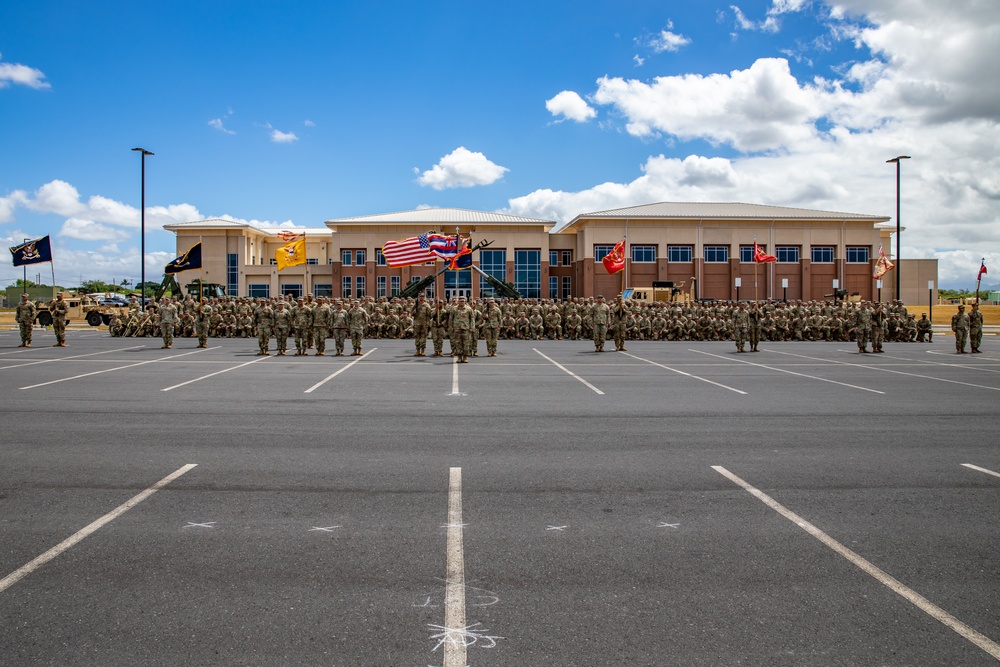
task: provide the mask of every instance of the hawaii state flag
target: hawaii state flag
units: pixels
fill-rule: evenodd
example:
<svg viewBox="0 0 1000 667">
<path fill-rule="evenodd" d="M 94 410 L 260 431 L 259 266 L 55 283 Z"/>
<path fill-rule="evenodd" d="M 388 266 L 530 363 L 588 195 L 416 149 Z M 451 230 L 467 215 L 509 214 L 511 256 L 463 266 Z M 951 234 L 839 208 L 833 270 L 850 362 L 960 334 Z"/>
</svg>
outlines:
<svg viewBox="0 0 1000 667">
<path fill-rule="evenodd" d="M 777 258 L 774 256 L 766 254 L 762 247 L 760 246 L 754 240 L 753 251 L 753 261 L 756 263 L 766 263 L 777 262 Z"/>
<path fill-rule="evenodd" d="M 8 248 L 12 252 L 13 265 L 15 267 L 37 263 L 52 262 L 52 255 L 50 241 L 50 237 L 47 235 L 39 239 L 28 241 L 20 245 Z"/>
<path fill-rule="evenodd" d="M 889 271 L 894 269 L 894 264 L 890 262 L 884 253 L 882 244 L 879 248 L 879 258 L 876 260 L 873 275 L 873 279 L 879 279 Z"/>
<path fill-rule="evenodd" d="M 602 261 L 609 274 L 614 274 L 625 269 L 625 238 L 615 245 L 611 252 L 603 257 Z"/>
</svg>

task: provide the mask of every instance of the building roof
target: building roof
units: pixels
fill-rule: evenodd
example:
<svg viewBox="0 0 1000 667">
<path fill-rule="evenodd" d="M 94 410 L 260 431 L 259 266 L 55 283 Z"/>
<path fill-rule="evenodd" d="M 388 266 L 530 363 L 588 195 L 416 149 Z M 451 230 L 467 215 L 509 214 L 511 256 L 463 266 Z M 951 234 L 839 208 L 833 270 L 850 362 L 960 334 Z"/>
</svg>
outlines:
<svg viewBox="0 0 1000 667">
<path fill-rule="evenodd" d="M 329 228 L 267 227 L 262 227 L 243 222 L 226 219 L 206 219 L 204 220 L 194 221 L 164 225 L 163 228 L 169 231 L 178 232 L 194 230 L 215 230 L 238 229 L 250 230 L 268 236 L 276 236 L 280 232 L 304 233 L 307 237 L 318 235 L 329 236 L 330 232 Z"/>
<path fill-rule="evenodd" d="M 454 208 L 426 208 L 408 211 L 343 218 L 325 221 L 328 226 L 334 226 L 342 224 L 382 225 L 391 224 L 409 224 L 432 225 L 465 224 L 538 225 L 549 227 L 554 226 L 556 221 L 489 212 Z"/>
<path fill-rule="evenodd" d="M 566 231 L 582 219 L 650 219 L 723 220 L 847 220 L 870 221 L 874 224 L 888 221 L 889 217 L 861 214 L 744 203 L 692 202 L 661 202 L 581 214 L 552 231 L 556 233 Z"/>
</svg>

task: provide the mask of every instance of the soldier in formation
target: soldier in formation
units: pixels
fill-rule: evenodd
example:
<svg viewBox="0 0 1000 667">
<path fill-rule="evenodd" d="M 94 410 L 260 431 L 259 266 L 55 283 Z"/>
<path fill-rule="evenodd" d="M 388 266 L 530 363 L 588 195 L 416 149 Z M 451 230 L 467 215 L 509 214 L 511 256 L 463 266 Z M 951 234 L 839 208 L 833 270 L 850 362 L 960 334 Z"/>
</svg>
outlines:
<svg viewBox="0 0 1000 667">
<path fill-rule="evenodd" d="M 951 324 L 952 331 L 955 333 L 956 353 L 961 354 L 965 354 L 965 346 L 968 339 L 970 328 L 970 321 L 969 317 L 965 312 L 965 305 L 961 303 L 958 307 L 958 312 L 952 317 Z"/>
<path fill-rule="evenodd" d="M 22 293 L 20 302 L 16 308 L 16 318 L 19 328 L 21 343 L 18 347 L 31 347 L 33 326 L 36 315 L 36 308 L 34 303 L 29 299 L 28 294 Z"/>
</svg>

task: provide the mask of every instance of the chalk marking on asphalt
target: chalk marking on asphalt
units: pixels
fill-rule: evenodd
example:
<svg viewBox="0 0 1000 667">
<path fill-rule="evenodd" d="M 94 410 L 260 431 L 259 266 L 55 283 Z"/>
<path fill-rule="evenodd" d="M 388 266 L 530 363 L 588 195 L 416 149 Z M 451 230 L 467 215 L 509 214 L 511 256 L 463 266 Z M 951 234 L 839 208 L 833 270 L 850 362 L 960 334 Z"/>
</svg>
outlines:
<svg viewBox="0 0 1000 667">
<path fill-rule="evenodd" d="M 637 356 L 630 353 L 624 352 L 625 356 L 668 370 L 675 373 L 708 383 L 727 390 L 743 395 L 747 395 L 747 392 L 698 376 L 646 359 Z"/>
<path fill-rule="evenodd" d="M 0 580 L 0 593 L 5 590 L 32 572 L 72 547 L 105 525 L 117 518 L 178 478 L 198 465 L 196 464 L 186 464 L 177 470 L 97 520 L 88 525 L 68 538 Z"/>
<path fill-rule="evenodd" d="M 830 359 L 824 359 L 768 349 L 767 352 L 784 355 L 827 362 L 835 364 L 867 369 L 885 373 L 898 374 L 913 377 L 938 381 L 972 387 L 996 391 L 1000 391 L 1000 387 L 993 387 L 935 377 L 895 370 L 883 367 L 864 364 L 851 363 Z"/>
<path fill-rule="evenodd" d="M 134 346 L 112 350 L 64 357 L 34 361 L 24 363 L 0 367 L 0 370 L 13 369 L 41 364 L 82 358 L 113 353 L 125 350 L 139 349 L 145 346 Z"/>
<path fill-rule="evenodd" d="M 568 369 L 566 367 L 552 359 L 540 351 L 536 348 L 531 348 L 537 353 L 545 359 L 560 369 L 586 386 L 599 395 L 605 395 L 605 393 L 597 388 L 593 385 Z"/>
<path fill-rule="evenodd" d="M 166 392 L 206 379 L 244 367 L 257 362 L 266 360 L 272 358 L 268 356 L 261 356 L 262 357 L 228 368 L 205 375 L 185 382 L 162 389 L 161 392 Z"/>
<path fill-rule="evenodd" d="M 335 526 L 319 527 L 314 527 L 316 526 L 310 528 L 309 532 L 323 532 L 332 533 L 336 529 L 342 528 L 340 525 L 333 525 Z"/>
<path fill-rule="evenodd" d="M 568 525 L 558 526 L 548 525 L 545 531 L 551 531 L 564 532 L 568 527 Z"/>
<path fill-rule="evenodd" d="M 325 378 L 308 389 L 303 392 L 305 393 L 311 393 L 315 390 L 361 361 L 378 349 L 379 348 L 373 348 L 366 353 Z"/>
<path fill-rule="evenodd" d="M 193 522 L 188 522 L 187 525 L 183 526 L 183 529 L 190 528 L 202 528 L 211 529 L 218 522 L 212 521 L 210 522 L 205 522 L 201 523 Z"/>
<path fill-rule="evenodd" d="M 155 363 L 199 353 L 207 350 L 198 350 L 162 358 L 150 360 L 113 368 L 83 374 L 19 388 L 25 390 L 50 385 L 91 376 L 99 374 L 117 371 L 148 364 Z M 207 348 L 209 349 L 219 349 L 218 348 Z"/>
<path fill-rule="evenodd" d="M 885 392 L 829 379 L 797 372 L 739 359 L 729 359 L 735 362 L 802 377 L 847 387 L 878 394 L 885 394 Z M 698 350 L 688 350 L 701 354 L 723 359 L 727 359 L 727 357 Z"/>
<path fill-rule="evenodd" d="M 996 659 L 1000 659 L 1000 645 L 972 628 L 925 598 L 867 560 L 764 493 L 721 466 L 712 466 L 713 469 L 801 528 L 848 561 L 921 610 L 977 646 Z"/>
<path fill-rule="evenodd" d="M 981 467 L 977 466 L 973 464 L 966 463 L 961 465 L 968 468 L 994 476 L 1000 477 L 1000 473 Z"/>
<path fill-rule="evenodd" d="M 466 667 L 467 643 L 466 633 L 465 590 L 462 497 L 462 468 L 453 466 L 449 472 L 449 482 L 446 579 L 444 632 L 439 635 L 439 646 L 444 645 L 444 667 Z"/>
</svg>

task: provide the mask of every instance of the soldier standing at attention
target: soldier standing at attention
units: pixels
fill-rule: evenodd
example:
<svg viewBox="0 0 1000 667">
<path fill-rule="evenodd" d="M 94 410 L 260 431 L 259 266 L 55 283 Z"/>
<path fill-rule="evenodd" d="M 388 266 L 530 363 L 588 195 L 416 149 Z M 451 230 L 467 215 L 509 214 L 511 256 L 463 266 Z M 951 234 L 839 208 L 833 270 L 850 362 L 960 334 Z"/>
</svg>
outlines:
<svg viewBox="0 0 1000 667">
<path fill-rule="evenodd" d="M 610 308 L 605 302 L 603 295 L 599 295 L 597 303 L 592 306 L 591 313 L 591 319 L 593 334 L 593 341 L 595 345 L 595 352 L 603 352 L 607 333 L 607 328 L 610 317 Z"/>
<path fill-rule="evenodd" d="M 31 347 L 33 326 L 36 312 L 35 304 L 31 302 L 27 294 L 23 292 L 20 302 L 16 308 L 16 320 L 19 326 L 21 341 L 20 347 Z"/>
<path fill-rule="evenodd" d="M 881 303 L 876 305 L 871 317 L 871 340 L 873 353 L 883 353 L 882 345 L 885 337 L 885 329 L 886 319 Z"/>
<path fill-rule="evenodd" d="M 502 313 L 499 307 L 497 306 L 494 298 L 490 298 L 487 303 L 484 321 L 485 340 L 489 357 L 495 357 L 497 353 L 497 348 L 502 319 Z"/>
<path fill-rule="evenodd" d="M 269 356 L 269 343 L 274 323 L 274 311 L 267 301 L 262 300 L 255 310 L 253 316 L 257 331 L 259 350 L 256 356 Z"/>
<path fill-rule="evenodd" d="M 968 338 L 970 327 L 970 321 L 969 317 L 965 312 L 965 305 L 961 303 L 958 307 L 958 312 L 952 317 L 951 326 L 956 338 L 956 353 L 961 354 L 965 353 L 964 347 Z"/>
<path fill-rule="evenodd" d="M 733 334 L 733 338 L 738 353 L 744 353 L 747 336 L 750 322 L 745 303 L 740 302 L 733 314 L 732 322 Z"/>
<path fill-rule="evenodd" d="M 413 325 L 413 330 L 415 345 L 415 352 L 414 356 L 426 356 L 425 352 L 427 343 L 427 337 L 428 331 L 433 314 L 433 310 L 426 300 L 425 296 L 422 294 L 418 296 L 417 303 L 412 311 Z"/>
<path fill-rule="evenodd" d="M 452 321 L 457 334 L 458 349 L 456 350 L 457 358 L 457 363 L 468 363 L 467 357 L 473 345 L 473 338 L 475 330 L 474 313 L 471 307 L 466 303 L 466 297 L 458 297 L 458 303 L 453 312 Z"/>
<path fill-rule="evenodd" d="M 303 298 L 298 298 L 295 306 L 291 310 L 293 327 L 296 347 L 296 356 L 301 356 L 307 354 L 309 329 L 311 329 L 313 320 L 313 314 L 311 309 L 306 306 Z"/>
<path fill-rule="evenodd" d="M 868 307 L 867 302 L 862 301 L 860 306 L 856 312 L 856 337 L 859 353 L 868 353 L 867 346 L 869 337 L 871 332 L 872 316 L 871 310 Z"/>
<path fill-rule="evenodd" d="M 161 349 L 171 349 L 173 341 L 174 327 L 177 322 L 177 308 L 168 297 L 163 297 L 158 312 L 158 322 L 163 342 Z"/>
<path fill-rule="evenodd" d="M 285 302 L 279 299 L 274 315 L 274 331 L 276 342 L 276 350 L 278 356 L 284 356 L 287 349 L 287 340 L 292 322 L 290 311 L 285 308 Z"/>
<path fill-rule="evenodd" d="M 753 307 L 749 308 L 748 315 L 749 325 L 748 329 L 750 348 L 750 352 L 759 352 L 758 347 L 762 331 L 762 327 L 761 323 L 762 315 L 758 304 L 754 303 Z"/>
<path fill-rule="evenodd" d="M 203 295 L 200 299 L 200 305 L 197 307 L 195 325 L 195 331 L 198 341 L 197 348 L 207 348 L 207 340 L 212 312 L 212 308 L 207 302 L 206 298 Z"/>
<path fill-rule="evenodd" d="M 318 297 L 316 304 L 312 310 L 313 319 L 312 322 L 312 336 L 316 351 L 314 356 L 325 356 L 326 339 L 329 334 L 329 328 L 332 322 L 332 311 L 324 297 Z"/>
<path fill-rule="evenodd" d="M 627 351 L 625 347 L 625 342 L 627 330 L 627 321 L 629 314 L 623 299 L 620 295 L 611 309 L 611 317 L 610 321 L 613 333 L 616 351 Z"/>
<path fill-rule="evenodd" d="M 344 306 L 342 301 L 338 299 L 335 304 L 335 308 L 331 314 L 331 326 L 335 343 L 336 352 L 336 356 L 343 356 L 346 337 L 349 329 L 348 312 L 344 310 Z"/>
<path fill-rule="evenodd" d="M 352 308 L 349 312 L 348 319 L 352 345 L 353 349 L 352 356 L 357 356 L 362 355 L 362 339 L 364 335 L 365 327 L 368 322 L 369 317 L 367 313 L 356 299 L 352 304 Z"/>
<path fill-rule="evenodd" d="M 444 302 L 437 299 L 430 323 L 434 351 L 433 356 L 438 357 L 443 356 L 443 344 L 448 326 L 449 316 L 447 310 L 444 309 Z"/>
<path fill-rule="evenodd" d="M 63 294 L 59 293 L 55 301 L 50 303 L 50 308 L 53 318 L 53 329 L 57 342 L 52 346 L 66 347 L 65 337 L 67 310 L 68 312 L 68 304 L 64 301 Z"/>
<path fill-rule="evenodd" d="M 983 331 L 983 316 L 979 309 L 978 302 L 972 305 L 972 310 L 969 316 L 969 329 L 971 353 L 981 353 L 980 346 L 981 346 Z"/>
</svg>

